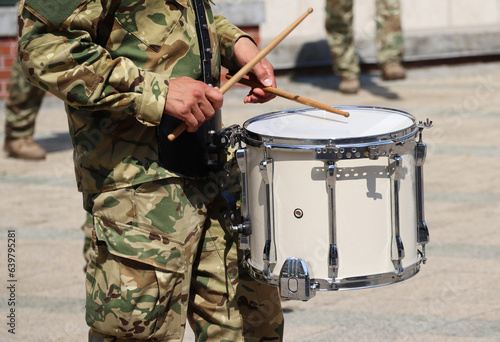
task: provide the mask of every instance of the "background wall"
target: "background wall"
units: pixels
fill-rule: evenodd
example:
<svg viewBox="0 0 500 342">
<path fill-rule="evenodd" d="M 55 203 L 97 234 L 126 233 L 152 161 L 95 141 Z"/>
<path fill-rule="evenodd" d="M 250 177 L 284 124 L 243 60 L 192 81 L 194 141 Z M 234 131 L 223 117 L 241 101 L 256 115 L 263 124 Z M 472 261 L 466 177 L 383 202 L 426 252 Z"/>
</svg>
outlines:
<svg viewBox="0 0 500 342">
<path fill-rule="evenodd" d="M 17 45 L 16 34 L 17 20 L 16 18 L 17 10 L 12 2 L 4 1 L 0 1 L 0 97 L 7 97 L 7 88 L 10 69 L 16 55 Z"/>
<path fill-rule="evenodd" d="M 500 0 L 401 0 L 402 22 L 406 45 L 405 61 L 411 61 L 472 56 L 496 55 L 500 53 Z M 324 14 L 325 0 L 288 0 L 285 7 L 282 1 L 264 0 L 266 17 L 260 26 L 262 44 L 266 44 L 310 7 L 315 10 L 268 57 L 277 68 L 291 68 L 299 66 L 321 66 L 330 64 L 324 24 Z M 374 41 L 375 31 L 374 13 L 375 9 L 375 1 L 354 1 L 354 24 L 357 49 L 363 62 L 372 63 L 376 62 Z"/>
</svg>

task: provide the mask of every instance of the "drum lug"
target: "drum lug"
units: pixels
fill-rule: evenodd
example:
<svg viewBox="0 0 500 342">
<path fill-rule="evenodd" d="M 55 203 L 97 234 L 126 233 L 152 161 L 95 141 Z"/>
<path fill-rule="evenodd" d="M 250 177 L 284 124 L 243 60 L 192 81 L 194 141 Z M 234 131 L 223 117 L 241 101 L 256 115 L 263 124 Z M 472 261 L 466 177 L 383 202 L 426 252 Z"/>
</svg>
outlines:
<svg viewBox="0 0 500 342">
<path fill-rule="evenodd" d="M 399 209 L 400 205 L 399 200 L 400 182 L 403 172 L 402 161 L 403 163 L 403 158 L 397 155 L 393 157 L 394 160 L 391 178 L 392 198 L 392 241 L 391 258 L 395 266 L 396 271 L 399 276 L 405 273 L 401 262 L 405 256 L 404 246 L 401 238 L 400 229 L 400 214 Z"/>
<path fill-rule="evenodd" d="M 337 168 L 334 162 L 326 162 L 325 165 L 327 173 L 326 177 L 328 190 L 328 202 L 329 224 L 330 250 L 328 263 L 330 268 L 332 272 L 331 276 L 334 281 L 337 277 L 339 264 L 337 246 L 336 225 L 336 212 L 335 208 L 336 206 L 335 202 L 336 200 L 335 189 L 337 172 Z"/>
<path fill-rule="evenodd" d="M 286 259 L 281 269 L 280 276 L 280 281 L 279 285 L 281 298 L 295 300 L 307 301 L 315 296 L 315 292 L 313 288 L 306 263 L 303 259 L 291 257 Z"/>
<path fill-rule="evenodd" d="M 417 216 L 417 241 L 422 247 L 422 259 L 424 264 L 426 261 L 426 256 L 425 249 L 426 245 L 430 240 L 429 231 L 425 221 L 424 206 L 424 193 L 423 170 L 423 165 L 425 161 L 427 149 L 427 145 L 422 142 L 422 129 L 432 127 L 432 123 L 427 118 L 427 121 L 424 125 L 421 121 L 419 125 L 420 130 L 419 139 L 416 143 L 415 152 L 416 165 L 415 169 L 416 175 L 416 194 Z"/>
<path fill-rule="evenodd" d="M 233 224 L 230 218 L 231 232 L 240 234 L 239 244 L 239 248 L 243 250 L 250 250 L 249 240 L 249 236 L 251 233 L 251 227 L 249 215 L 248 190 L 247 160 L 247 148 L 241 148 L 235 151 L 235 155 L 241 174 L 241 184 L 242 188 L 241 195 L 241 219 L 242 223 L 237 225 Z"/>
<path fill-rule="evenodd" d="M 274 160 L 271 158 L 267 158 L 267 146 L 266 149 L 265 159 L 260 162 L 260 170 L 263 181 L 265 184 L 266 200 L 265 204 L 266 224 L 266 240 L 263 255 L 263 260 L 266 266 L 264 272 L 266 276 L 270 276 L 272 269 L 277 262 L 275 238 L 274 196 L 274 189 L 273 185 L 274 173 Z"/>
<path fill-rule="evenodd" d="M 248 149 L 245 148 L 236 150 L 235 155 L 241 174 L 242 197 L 241 200 L 242 215 L 244 219 L 248 219 L 249 215 L 248 189 L 247 161 L 247 150 Z"/>
<path fill-rule="evenodd" d="M 368 158 L 371 160 L 378 160 L 380 152 L 379 151 L 379 147 L 377 146 L 369 146 L 368 149 Z"/>
</svg>

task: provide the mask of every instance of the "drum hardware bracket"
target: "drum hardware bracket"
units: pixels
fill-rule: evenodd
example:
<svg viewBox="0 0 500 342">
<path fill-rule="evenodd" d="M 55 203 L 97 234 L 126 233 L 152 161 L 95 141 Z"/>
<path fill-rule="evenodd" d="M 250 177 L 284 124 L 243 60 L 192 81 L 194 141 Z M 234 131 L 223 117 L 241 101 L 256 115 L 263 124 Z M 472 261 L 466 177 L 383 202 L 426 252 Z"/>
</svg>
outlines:
<svg viewBox="0 0 500 342">
<path fill-rule="evenodd" d="M 242 145 L 243 137 L 242 128 L 238 125 L 233 125 L 228 128 L 231 128 L 230 145 L 233 150 L 236 146 L 237 143 L 238 145 L 238 149 L 242 149 Z"/>
<path fill-rule="evenodd" d="M 393 236 L 392 243 L 391 258 L 395 265 L 396 271 L 399 276 L 404 274 L 404 269 L 402 265 L 402 260 L 404 259 L 405 255 L 404 247 L 400 232 L 400 215 L 399 208 L 400 204 L 399 201 L 400 181 L 402 173 L 402 165 L 403 161 L 402 157 L 396 155 L 393 157 L 394 161 L 394 170 L 392 176 L 391 175 L 392 180 L 391 184 L 392 190 L 392 216 Z"/>
<path fill-rule="evenodd" d="M 378 160 L 379 156 L 379 150 L 378 146 L 369 146 L 368 149 L 368 158 L 371 160 Z"/>
<path fill-rule="evenodd" d="M 234 233 L 238 233 L 246 235 L 250 234 L 250 224 L 249 220 L 242 219 L 242 216 L 240 210 L 238 210 L 236 204 L 236 200 L 232 194 L 227 190 L 222 190 L 221 194 L 225 201 L 227 205 L 227 210 L 225 216 L 225 218 L 229 221 L 230 225 L 230 230 Z M 242 222 L 238 224 L 235 222 Z"/>
<path fill-rule="evenodd" d="M 315 296 L 315 291 L 313 291 L 314 285 L 310 278 L 308 269 L 305 261 L 301 258 L 289 257 L 284 262 L 280 272 L 279 282 L 280 296 L 285 299 L 298 300 L 307 301 Z"/>
<path fill-rule="evenodd" d="M 397 139 L 397 137 L 392 140 L 379 145 L 355 146 L 337 146 L 332 143 L 328 143 L 325 147 L 314 147 L 313 152 L 316 160 L 330 161 L 347 160 L 366 158 L 373 160 L 377 160 L 381 157 L 389 157 L 409 151 L 413 148 L 412 144 L 414 140 L 410 137 L 404 137 Z"/>
<path fill-rule="evenodd" d="M 210 131 L 211 138 L 211 142 L 217 147 L 222 149 L 226 149 L 230 146 L 234 148 L 234 140 L 233 136 L 240 130 L 240 126 L 235 124 L 225 128 L 215 131 Z"/>
<path fill-rule="evenodd" d="M 421 121 L 420 120 L 417 126 L 419 130 L 419 142 L 423 141 L 422 140 L 422 133 L 423 129 L 427 128 L 431 128 L 433 127 L 433 123 L 428 117 L 425 122 Z"/>
<path fill-rule="evenodd" d="M 365 156 L 363 155 L 362 150 L 355 147 L 344 147 L 336 146 L 332 141 L 328 141 L 330 142 L 323 147 L 317 147 L 314 149 L 315 159 L 319 160 L 328 161 L 334 161 L 344 159 L 358 159 Z"/>
<path fill-rule="evenodd" d="M 226 213 L 225 217 L 230 223 L 230 228 L 233 233 L 236 233 L 245 235 L 249 235 L 251 232 L 251 225 L 249 220 L 241 218 L 241 215 L 239 210 L 237 210 L 235 204 L 234 207 L 228 208 L 228 212 Z M 241 221 L 242 222 L 238 224 L 234 224 L 239 221 Z"/>
<path fill-rule="evenodd" d="M 251 232 L 251 225 L 249 220 L 241 218 L 239 211 L 234 206 L 234 211 L 228 208 L 228 212 L 226 213 L 225 217 L 229 222 L 230 226 L 229 228 L 231 232 L 236 234 L 240 234 L 239 241 L 239 248 L 243 250 L 250 250 L 249 240 L 249 236 Z M 243 221 L 238 224 L 234 224 L 238 219 Z"/>
<path fill-rule="evenodd" d="M 221 170 L 228 165 L 227 164 L 228 155 L 230 155 L 229 148 L 232 144 L 231 142 L 231 138 L 234 133 L 238 128 L 238 125 L 234 125 L 218 130 L 210 130 L 208 133 L 208 139 L 209 143 L 207 149 L 210 158 L 209 159 L 208 163 L 211 170 Z"/>
<path fill-rule="evenodd" d="M 237 225 L 233 224 L 230 219 L 232 232 L 240 234 L 239 242 L 239 248 L 243 250 L 250 250 L 249 240 L 249 236 L 251 233 L 251 228 L 249 211 L 248 194 L 248 186 L 247 163 L 247 149 L 241 148 L 235 151 L 235 157 L 237 161 L 241 174 L 241 184 L 242 188 L 241 193 L 241 213 L 238 214 L 241 216 L 241 223 Z M 232 213 L 228 213 L 230 217 Z M 235 136 L 233 134 L 231 137 Z"/>
<path fill-rule="evenodd" d="M 315 149 L 315 158 L 318 160 L 334 160 L 338 159 L 338 155 L 340 151 L 335 145 L 331 139 L 324 147 L 319 147 Z"/>
<path fill-rule="evenodd" d="M 390 143 L 382 144 L 379 146 L 368 146 L 365 152 L 365 156 L 371 160 L 377 160 L 381 157 L 388 157 L 390 158 L 398 155 L 399 154 L 404 153 L 411 150 L 413 147 L 412 143 L 413 139 L 402 138 L 398 140 L 394 140 Z"/>
</svg>

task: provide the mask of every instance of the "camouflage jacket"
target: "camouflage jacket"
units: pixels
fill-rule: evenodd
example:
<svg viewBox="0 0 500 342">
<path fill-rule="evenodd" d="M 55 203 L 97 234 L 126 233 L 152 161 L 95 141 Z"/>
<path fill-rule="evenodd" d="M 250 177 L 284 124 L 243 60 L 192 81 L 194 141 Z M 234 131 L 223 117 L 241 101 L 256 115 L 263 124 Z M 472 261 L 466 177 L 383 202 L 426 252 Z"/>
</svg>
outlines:
<svg viewBox="0 0 500 342">
<path fill-rule="evenodd" d="M 169 79 L 184 76 L 198 79 L 200 75 L 200 59 L 195 24 L 195 15 L 190 0 L 23 0 L 19 12 L 20 33 L 19 52 L 24 72 L 32 83 L 54 94 L 66 103 L 71 138 L 74 146 L 74 158 L 78 190 L 87 193 L 96 193 L 134 185 L 171 176 L 169 172 L 158 165 L 158 148 L 156 128 L 162 115 L 168 90 Z M 204 0 L 213 48 L 212 73 L 218 77 L 221 63 L 230 70 L 234 70 L 233 47 L 237 39 L 245 34 L 221 16 L 213 15 L 209 1 Z"/>
</svg>

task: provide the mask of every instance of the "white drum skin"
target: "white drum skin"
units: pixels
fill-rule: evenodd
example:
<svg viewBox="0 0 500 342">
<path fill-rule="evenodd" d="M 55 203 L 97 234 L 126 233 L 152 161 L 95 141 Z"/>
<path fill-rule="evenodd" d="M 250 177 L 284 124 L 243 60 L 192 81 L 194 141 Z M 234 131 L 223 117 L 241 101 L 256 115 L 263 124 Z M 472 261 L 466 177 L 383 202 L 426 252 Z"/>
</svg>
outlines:
<svg viewBox="0 0 500 342">
<path fill-rule="evenodd" d="M 259 166 L 266 157 L 272 159 L 274 168 L 272 176 L 274 225 L 273 244 L 276 250 L 275 261 L 269 265 L 271 273 L 267 278 L 277 278 L 287 258 L 299 258 L 305 260 L 310 278 L 342 283 L 342 279 L 360 277 L 364 279 L 381 274 L 394 273 L 396 266 L 393 260 L 394 225 L 393 184 L 394 161 L 391 154 L 372 159 L 362 156 L 336 159 L 335 196 L 335 241 L 338 252 L 338 267 L 335 272 L 329 265 L 329 252 L 332 239 L 329 212 L 329 191 L 325 161 L 314 158 L 314 151 L 318 141 L 327 140 L 338 141 L 343 149 L 365 153 L 366 146 L 386 145 L 385 137 L 395 132 L 411 133 L 404 139 L 409 146 L 396 154 L 402 161 L 399 183 L 399 234 L 403 243 L 405 255 L 401 262 L 401 267 L 406 268 L 420 263 L 421 257 L 418 250 L 416 201 L 415 154 L 411 145 L 415 143 L 415 119 L 410 115 L 401 115 L 399 111 L 381 108 L 365 107 L 339 108 L 352 114 L 349 118 L 332 118 L 329 112 L 326 125 L 321 119 L 326 112 L 313 109 L 298 110 L 256 119 L 244 124 L 244 134 L 248 134 L 247 155 L 246 159 L 248 183 L 247 193 L 251 231 L 249 237 L 250 253 L 247 261 L 254 270 L 261 271 L 267 270 L 264 252 L 267 238 L 266 213 L 266 186 Z M 262 140 L 263 144 L 255 144 L 250 141 L 257 136 Z M 293 143 L 285 145 L 289 137 Z"/>
</svg>

